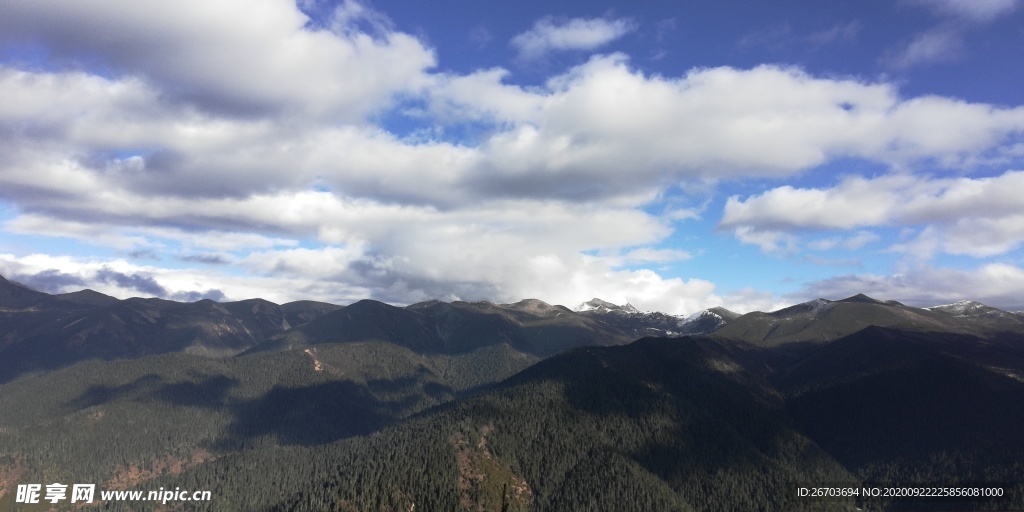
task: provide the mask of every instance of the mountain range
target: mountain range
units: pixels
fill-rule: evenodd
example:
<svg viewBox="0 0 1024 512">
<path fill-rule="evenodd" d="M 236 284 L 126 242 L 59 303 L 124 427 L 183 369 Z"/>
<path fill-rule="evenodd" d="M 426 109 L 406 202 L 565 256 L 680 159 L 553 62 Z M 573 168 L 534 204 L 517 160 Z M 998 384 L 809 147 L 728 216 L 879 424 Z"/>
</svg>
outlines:
<svg viewBox="0 0 1024 512">
<path fill-rule="evenodd" d="M 1024 316 L 969 301 L 922 309 L 859 295 L 840 300 L 818 299 L 773 312 L 734 313 L 718 307 L 681 317 L 593 299 L 571 309 L 531 299 L 509 304 L 428 301 L 400 308 L 368 299 L 345 306 L 306 301 L 278 305 L 264 300 L 182 303 L 158 299 L 118 299 L 88 290 L 51 296 L 0 278 L 0 510 L 48 510 L 49 504 L 15 505 L 14 489 L 21 483 L 94 482 L 102 489 L 210 489 L 215 499 L 188 509 L 205 510 L 816 510 L 1024 509 L 1024 332 Z M 852 498 L 828 503 L 803 501 L 793 493 L 793 482 L 1006 482 L 1002 500 L 937 503 Z M 149 510 L 146 505 L 109 502 L 104 510 Z"/>
</svg>

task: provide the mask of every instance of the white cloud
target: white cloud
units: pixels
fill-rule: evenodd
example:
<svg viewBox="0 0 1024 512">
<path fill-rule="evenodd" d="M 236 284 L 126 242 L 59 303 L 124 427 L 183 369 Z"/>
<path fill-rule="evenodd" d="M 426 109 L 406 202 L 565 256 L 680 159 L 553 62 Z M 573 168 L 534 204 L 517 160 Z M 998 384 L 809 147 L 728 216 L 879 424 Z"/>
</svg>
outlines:
<svg viewBox="0 0 1024 512">
<path fill-rule="evenodd" d="M 917 65 L 956 60 L 965 55 L 965 36 L 969 31 L 989 24 L 1016 9 L 1020 5 L 1020 0 L 911 0 L 914 4 L 922 5 L 945 20 L 918 34 L 901 46 L 892 50 L 882 59 L 884 63 L 897 68 L 905 68 Z"/>
<path fill-rule="evenodd" d="M 771 228 L 845 229 L 861 226 L 876 226 L 935 222 L 950 223 L 968 217 L 1000 218 L 1009 214 L 1024 213 L 1024 203 L 1020 202 L 1016 192 L 1024 187 L 1024 171 L 1008 171 L 999 176 L 980 178 L 932 178 L 903 174 L 894 174 L 870 179 L 857 176 L 844 177 L 835 187 L 825 189 L 782 186 L 742 200 L 737 195 L 728 199 L 720 225 L 724 227 L 744 225 Z"/>
<path fill-rule="evenodd" d="M 887 56 L 884 60 L 890 65 L 897 68 L 905 68 L 921 64 L 926 64 L 944 61 L 954 60 L 960 56 L 964 51 L 963 35 L 959 29 L 948 26 L 939 26 L 925 32 L 920 33 L 901 48 Z"/>
<path fill-rule="evenodd" d="M 930 8 L 937 13 L 966 21 L 984 23 L 990 22 L 1016 9 L 1020 4 L 1020 0 L 916 0 L 917 2 Z"/>
<path fill-rule="evenodd" d="M 913 178 L 908 176 L 892 176 L 884 178 L 868 179 L 857 177 L 848 177 L 831 189 L 797 188 L 788 185 L 775 188 L 743 200 L 736 196 L 729 197 L 720 222 L 720 227 L 755 227 L 760 230 L 809 228 L 824 229 L 845 229 L 887 223 L 891 216 L 890 209 L 895 208 L 905 187 L 913 183 Z"/>
<path fill-rule="evenodd" d="M 328 116 L 355 122 L 389 103 L 394 94 L 421 86 L 424 70 L 436 64 L 433 53 L 412 36 L 390 31 L 376 38 L 357 30 L 347 30 L 349 25 L 373 12 L 349 0 L 340 6 L 335 30 L 307 28 L 310 21 L 291 0 L 231 0 L 212 3 L 201 0 L 186 0 L 157 5 L 103 0 L 86 0 L 70 3 L 53 0 L 13 0 L 0 6 L 0 37 L 7 40 L 28 39 L 45 42 L 46 48 L 57 56 L 94 60 L 128 76 L 141 76 L 160 87 L 165 97 L 194 104 L 208 111 L 225 113 Z"/>
<path fill-rule="evenodd" d="M 646 247 L 644 248 L 633 249 L 622 255 L 623 263 L 629 265 L 641 263 L 666 262 L 689 260 L 693 257 L 689 252 L 675 249 L 655 249 Z"/>
<path fill-rule="evenodd" d="M 522 297 L 531 290 L 542 290 L 545 295 L 552 298 L 547 301 L 574 306 L 595 296 L 620 304 L 628 302 L 643 310 L 654 310 L 677 314 L 691 314 L 702 309 L 722 305 L 722 299 L 714 294 L 715 285 L 709 281 L 698 279 L 663 278 L 653 271 L 645 269 L 628 271 L 611 269 L 599 259 L 586 258 L 576 261 L 550 257 L 540 257 L 531 261 L 530 270 L 518 291 Z"/>
<path fill-rule="evenodd" d="M 727 308 L 734 312 L 742 314 L 755 311 L 769 312 L 778 310 L 792 305 L 795 303 L 788 300 L 777 296 L 770 292 L 763 291 L 748 287 L 736 291 L 726 295 L 723 298 Z"/>
<path fill-rule="evenodd" d="M 1024 242 L 1024 215 L 1015 215 L 1002 218 L 966 218 L 949 225 L 928 225 L 919 231 L 913 238 L 892 245 L 888 250 L 918 260 L 927 260 L 940 252 L 953 255 L 964 255 L 981 258 L 1005 255 L 1021 247 Z"/>
<path fill-rule="evenodd" d="M 948 254 L 984 257 L 1006 254 L 1024 244 L 1024 213 L 997 218 L 969 217 L 958 220 L 941 231 L 921 233 L 919 244 L 936 243 Z"/>
<path fill-rule="evenodd" d="M 748 226 L 741 226 L 734 229 L 734 234 L 741 242 L 759 246 L 763 252 L 769 253 L 790 254 L 795 252 L 797 238 L 790 234 L 778 231 L 764 230 L 757 230 L 753 229 Z"/>
<path fill-rule="evenodd" d="M 92 202 L 97 193 L 116 206 L 123 191 L 162 196 L 244 196 L 280 190 L 298 190 L 319 184 L 348 197 L 446 207 L 496 197 L 547 197 L 574 201 L 617 200 L 637 206 L 674 181 L 758 175 L 785 176 L 844 155 L 901 163 L 928 157 L 954 163 L 993 150 L 1024 127 L 1024 109 L 1004 109 L 932 97 L 900 101 L 890 86 L 814 78 L 796 70 L 762 67 L 744 71 L 727 68 L 696 70 L 682 78 L 647 77 L 628 69 L 622 57 L 596 58 L 551 81 L 545 90 L 526 90 L 501 83 L 502 70 L 436 80 L 432 88 L 437 101 L 493 121 L 498 129 L 475 147 L 446 142 L 409 143 L 372 127 L 298 124 L 218 117 L 167 105 L 152 87 L 133 79 L 104 79 L 77 73 L 37 73 L 0 69 L 0 90 L 8 97 L 30 99 L 0 106 L 0 121 L 15 135 L 0 142 L 5 152 L 3 181 L 18 199 L 75 207 L 66 201 L 68 192 L 76 191 L 75 201 Z"/>
<path fill-rule="evenodd" d="M 796 42 L 797 38 L 793 35 L 791 27 L 787 24 L 782 24 L 757 30 L 749 33 L 740 38 L 736 44 L 739 48 L 746 49 L 757 49 L 764 50 L 779 51 Z"/>
<path fill-rule="evenodd" d="M 850 251 L 854 251 L 881 239 L 877 234 L 867 231 L 860 231 L 853 235 L 848 237 L 835 237 L 817 240 L 807 243 L 808 247 L 817 250 L 825 251 L 840 248 Z"/>
<path fill-rule="evenodd" d="M 518 50 L 520 59 L 531 60 L 540 58 L 552 51 L 577 50 L 593 50 L 636 30 L 636 23 L 628 19 L 574 18 L 562 23 L 557 22 L 551 18 L 542 18 L 529 30 L 516 36 L 510 41 L 510 45 Z"/>
<path fill-rule="evenodd" d="M 431 91 L 433 98 L 433 114 L 439 116 L 444 120 L 482 119 L 516 123 L 529 121 L 536 118 L 545 101 L 542 95 L 525 90 L 518 86 L 503 84 L 502 80 L 510 75 L 507 70 L 500 68 L 491 68 L 460 76 L 440 76 Z"/>
<path fill-rule="evenodd" d="M 583 197 L 606 196 L 609 191 L 639 191 L 666 181 L 747 176 L 787 176 L 840 157 L 858 157 L 907 167 L 923 160 L 937 160 L 952 167 L 999 147 L 1024 131 L 1024 108 L 1006 109 L 937 97 L 900 99 L 893 87 L 885 84 L 867 84 L 852 80 L 814 78 L 796 69 L 762 66 L 747 71 L 729 68 L 697 69 L 680 78 L 646 76 L 630 69 L 623 55 L 597 57 L 548 82 L 546 90 L 528 90 L 500 83 L 503 75 L 493 70 L 451 80 L 434 90 L 441 105 L 458 104 L 469 111 L 487 113 L 499 128 L 481 147 L 481 164 L 492 170 L 492 185 L 504 190 L 522 190 L 526 180 L 538 189 L 556 193 L 568 186 Z"/>
<path fill-rule="evenodd" d="M 982 178 L 930 178 L 899 174 L 869 179 L 855 176 L 845 178 L 836 186 L 826 189 L 800 189 L 782 186 L 743 200 L 734 196 L 727 201 L 719 227 L 736 229 L 740 240 L 770 249 L 761 239 L 777 237 L 782 233 L 808 229 L 819 230 L 893 226 L 927 226 L 914 241 L 894 245 L 891 249 L 898 252 L 931 254 L 940 249 L 946 253 L 979 257 L 1003 254 L 1024 243 L 1024 208 L 1017 191 L 1024 190 L 1024 171 L 1009 171 L 998 176 Z M 809 243 L 810 248 L 825 249 L 840 245 L 840 241 L 827 239 Z M 848 242 L 867 243 L 875 240 L 874 234 L 851 238 Z"/>
<path fill-rule="evenodd" d="M 829 28 L 814 33 L 807 37 L 808 40 L 817 44 L 827 44 L 840 42 L 850 42 L 855 41 L 863 26 L 859 20 L 852 20 L 852 21 L 837 24 Z"/>
</svg>

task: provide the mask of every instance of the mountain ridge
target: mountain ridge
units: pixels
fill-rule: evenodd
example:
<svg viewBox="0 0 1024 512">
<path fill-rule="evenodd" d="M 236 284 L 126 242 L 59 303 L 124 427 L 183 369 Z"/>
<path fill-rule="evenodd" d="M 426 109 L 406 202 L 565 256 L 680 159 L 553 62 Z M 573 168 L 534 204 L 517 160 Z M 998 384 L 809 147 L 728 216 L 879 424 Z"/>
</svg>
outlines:
<svg viewBox="0 0 1024 512">
<path fill-rule="evenodd" d="M 282 304 L 277 304 L 258 297 L 222 302 L 203 299 L 192 302 L 182 302 L 156 298 L 133 297 L 126 299 L 120 299 L 89 289 L 57 294 L 51 294 L 35 290 L 19 283 L 11 281 L 0 275 L 0 307 L 12 307 L 5 302 L 15 302 L 31 304 L 46 300 L 58 300 L 70 303 L 106 305 L 125 300 L 163 301 L 181 304 L 192 304 L 208 301 L 224 304 L 247 303 L 253 301 L 259 301 L 281 307 L 315 304 L 336 308 L 345 307 L 339 305 L 307 300 L 298 300 Z M 512 303 L 498 303 L 486 301 L 476 301 L 471 303 L 486 304 L 524 309 L 535 308 L 547 309 L 560 308 L 578 313 L 594 311 L 609 312 L 621 312 L 625 314 L 660 314 L 685 319 L 710 311 L 734 313 L 720 306 L 708 308 L 686 315 L 673 315 L 657 311 L 642 311 L 628 302 L 620 305 L 595 297 L 578 305 L 570 310 L 567 306 L 547 303 L 540 299 L 528 298 Z M 950 310 L 965 306 L 982 309 L 987 312 L 996 311 L 1012 315 L 1020 315 L 1020 313 L 1003 310 L 969 299 L 965 299 L 948 304 L 920 307 L 907 306 L 895 300 L 881 300 L 859 293 L 852 296 L 836 300 L 818 298 L 784 307 L 778 310 L 767 312 L 753 310 L 749 313 L 775 314 L 792 308 L 823 303 L 859 303 L 896 306 L 927 310 Z M 436 299 L 431 299 L 398 307 L 414 309 L 432 304 L 446 302 Z M 457 300 L 451 302 L 470 303 Z"/>
<path fill-rule="evenodd" d="M 1024 316 L 968 301 L 917 309 L 892 300 L 882 301 L 860 294 L 837 300 L 817 299 L 767 313 L 754 312 L 741 315 L 720 307 L 706 309 L 688 316 L 640 311 L 629 303 L 620 306 L 596 297 L 572 309 L 531 298 L 503 305 L 484 301 L 427 301 L 401 307 L 367 299 L 345 306 L 312 301 L 296 301 L 280 305 L 258 298 L 224 302 L 205 300 L 190 302 L 134 297 L 122 300 L 91 290 L 50 295 L 0 278 L 0 383 L 30 371 L 53 369 L 91 358 L 108 359 L 145 357 L 153 354 L 181 351 L 214 357 L 227 357 L 246 352 L 306 348 L 323 343 L 374 341 L 394 343 L 421 353 L 466 353 L 489 346 L 506 344 L 517 353 L 541 359 L 572 347 L 622 344 L 647 336 L 709 335 L 761 345 L 832 341 L 871 325 L 923 331 L 968 333 L 985 339 L 1024 331 Z"/>
<path fill-rule="evenodd" d="M 1007 312 L 995 319 L 975 316 L 956 316 L 941 310 L 908 306 L 896 301 L 883 301 L 859 294 L 845 299 L 836 300 L 818 299 L 798 304 L 767 313 L 761 312 L 748 313 L 729 322 L 713 332 L 714 336 L 742 340 L 750 343 L 772 345 L 803 342 L 828 342 L 851 334 L 869 326 L 896 327 L 911 331 L 934 332 L 958 332 L 969 333 L 984 338 L 997 335 L 1001 332 L 1024 332 L 1024 317 Z"/>
</svg>

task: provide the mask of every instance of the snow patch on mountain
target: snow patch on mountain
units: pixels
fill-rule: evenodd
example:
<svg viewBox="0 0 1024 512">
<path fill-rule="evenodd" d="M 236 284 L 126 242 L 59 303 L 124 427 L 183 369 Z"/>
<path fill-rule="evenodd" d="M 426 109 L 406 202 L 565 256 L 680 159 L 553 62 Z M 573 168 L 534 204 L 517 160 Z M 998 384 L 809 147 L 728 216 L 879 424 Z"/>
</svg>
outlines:
<svg viewBox="0 0 1024 512">
<path fill-rule="evenodd" d="M 995 308 L 986 305 L 976 301 L 966 300 L 962 300 L 949 304 L 924 308 L 931 311 L 939 311 L 959 317 L 977 317 L 981 316 L 994 317 L 999 317 L 1012 314 L 1008 312 Z"/>
<path fill-rule="evenodd" d="M 982 304 L 975 301 L 966 300 L 962 300 L 949 304 L 924 308 L 930 310 L 939 310 L 954 314 L 961 315 L 982 305 Z"/>
<path fill-rule="evenodd" d="M 713 332 L 739 315 L 722 308 L 714 308 L 712 309 L 706 309 L 679 320 L 678 326 L 682 334 L 703 334 Z"/>
</svg>

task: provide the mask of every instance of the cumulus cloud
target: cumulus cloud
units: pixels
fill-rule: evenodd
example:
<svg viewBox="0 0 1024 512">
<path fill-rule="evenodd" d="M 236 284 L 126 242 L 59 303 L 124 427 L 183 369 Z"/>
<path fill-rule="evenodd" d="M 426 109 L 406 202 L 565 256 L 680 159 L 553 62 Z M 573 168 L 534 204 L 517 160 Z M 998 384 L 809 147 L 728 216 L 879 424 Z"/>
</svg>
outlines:
<svg viewBox="0 0 1024 512">
<path fill-rule="evenodd" d="M 447 208 L 496 197 L 547 198 L 580 202 L 618 199 L 633 205 L 644 203 L 669 183 L 685 180 L 754 176 L 787 176 L 837 157 L 850 156 L 903 164 L 920 159 L 940 159 L 951 164 L 989 152 L 1024 127 L 1024 109 L 1008 109 L 933 97 L 901 100 L 891 86 L 812 77 L 798 70 L 766 66 L 745 70 L 722 68 L 696 70 L 680 78 L 646 76 L 630 69 L 624 56 L 599 57 L 551 80 L 543 91 L 502 84 L 503 71 L 492 70 L 461 77 L 436 77 L 430 92 L 437 109 L 454 108 L 493 124 L 495 130 L 475 146 L 439 141 L 411 143 L 375 128 L 335 124 L 306 126 L 203 115 L 163 104 L 158 91 L 134 79 L 106 79 L 82 74 L 0 70 L 0 90 L 7 97 L 27 99 L 0 106 L 0 121 L 13 135 L 0 143 L 5 152 L 4 196 L 44 209 L 127 211 L 124 204 L 134 196 L 170 201 L 175 197 L 245 197 L 285 190 L 297 191 L 321 186 L 346 197 Z"/>
<path fill-rule="evenodd" d="M 639 192 L 670 180 L 756 176 L 784 177 L 840 157 L 857 157 L 901 166 L 932 159 L 954 167 L 993 150 L 1024 131 L 1024 108 L 1008 109 L 938 97 L 901 99 L 892 85 L 863 83 L 856 80 L 817 78 L 796 69 L 763 65 L 746 71 L 730 68 L 697 69 L 677 78 L 646 76 L 629 68 L 624 55 L 600 56 L 548 81 L 547 91 L 529 90 L 501 83 L 502 73 L 490 71 L 446 79 L 434 90 L 435 100 L 445 109 L 452 103 L 470 111 L 488 114 L 501 129 L 482 143 L 480 165 L 490 170 L 487 183 L 475 183 L 499 191 L 565 195 L 568 188 L 579 198 L 607 197 L 612 192 Z"/>
<path fill-rule="evenodd" d="M 518 50 L 519 59 L 532 60 L 540 58 L 553 51 L 576 50 L 594 50 L 637 29 L 636 22 L 629 19 L 574 18 L 563 22 L 559 22 L 549 17 L 538 20 L 530 30 L 517 35 L 510 41 L 510 45 Z"/>
<path fill-rule="evenodd" d="M 1024 210 L 1024 205 L 1019 201 L 1016 193 L 1024 184 L 1024 171 L 1008 171 L 998 176 L 981 178 L 932 178 L 903 174 L 896 174 L 873 178 L 854 176 L 847 177 L 834 187 L 825 189 L 782 186 L 742 200 L 735 196 L 728 199 L 720 225 L 726 227 L 737 225 L 755 225 L 761 227 L 811 228 L 820 229 L 934 221 L 951 222 L 968 217 L 1001 217 Z"/>
<path fill-rule="evenodd" d="M 391 30 L 376 38 L 361 30 L 348 30 L 351 25 L 374 13 L 351 0 L 339 5 L 334 27 L 310 30 L 310 19 L 290 0 L 230 0 L 213 4 L 200 0 L 189 0 L 159 5 L 100 0 L 75 2 L 15 0 L 0 6 L 0 41 L 15 42 L 27 39 L 42 43 L 47 51 L 70 60 L 85 59 L 107 67 L 119 75 L 145 77 L 147 82 L 159 84 L 163 97 L 195 104 L 208 111 L 249 115 L 282 114 L 328 115 L 335 119 L 357 120 L 390 102 L 392 94 L 419 86 L 424 70 L 436 64 L 433 53 L 413 37 Z"/>
<path fill-rule="evenodd" d="M 755 228 L 760 230 L 804 228 L 835 228 L 844 229 L 867 225 L 879 225 L 889 220 L 887 209 L 895 207 L 899 188 L 891 183 L 888 190 L 877 180 L 869 180 L 859 177 L 848 178 L 832 189 L 796 188 L 788 185 L 775 188 L 743 200 L 736 196 L 729 197 L 719 225 L 724 228 L 736 227 Z M 901 182 L 913 180 L 909 177 L 894 177 L 887 180 Z"/>
<path fill-rule="evenodd" d="M 1024 204 L 1019 199 L 1017 191 L 1024 189 L 1024 171 L 1009 171 L 997 176 L 981 178 L 930 178 L 904 174 L 889 175 L 870 179 L 857 176 L 848 177 L 832 188 L 798 188 L 783 186 L 744 199 L 734 196 L 727 201 L 719 227 L 734 230 L 741 240 L 770 249 L 756 239 L 804 230 L 843 230 L 868 227 L 925 227 L 914 241 L 895 245 L 892 249 L 901 252 L 932 254 L 938 248 L 947 253 L 981 257 L 1006 253 L 1024 243 Z M 839 240 L 811 242 L 811 248 L 828 249 L 840 244 Z M 868 232 L 861 237 L 854 237 L 846 242 L 867 243 L 878 239 Z"/>
</svg>

